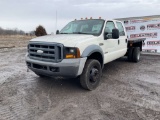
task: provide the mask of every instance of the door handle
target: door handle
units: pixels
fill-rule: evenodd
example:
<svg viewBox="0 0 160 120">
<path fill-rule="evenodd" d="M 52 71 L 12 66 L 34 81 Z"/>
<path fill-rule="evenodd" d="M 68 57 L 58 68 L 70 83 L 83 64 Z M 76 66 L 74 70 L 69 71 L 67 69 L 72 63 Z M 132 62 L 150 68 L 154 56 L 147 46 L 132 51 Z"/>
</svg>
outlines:
<svg viewBox="0 0 160 120">
<path fill-rule="evenodd" d="M 126 38 L 126 42 L 127 44 L 127 40 Z"/>
<path fill-rule="evenodd" d="M 120 40 L 118 38 L 118 46 L 120 44 Z"/>
</svg>

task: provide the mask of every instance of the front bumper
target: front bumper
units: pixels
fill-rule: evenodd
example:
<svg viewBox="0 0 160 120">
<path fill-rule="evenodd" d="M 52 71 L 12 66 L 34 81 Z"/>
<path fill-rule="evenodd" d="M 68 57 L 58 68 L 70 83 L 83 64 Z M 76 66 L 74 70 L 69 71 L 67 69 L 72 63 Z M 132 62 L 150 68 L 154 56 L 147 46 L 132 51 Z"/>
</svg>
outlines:
<svg viewBox="0 0 160 120">
<path fill-rule="evenodd" d="M 80 75 L 81 75 L 82 72 L 86 61 L 87 60 L 87 56 L 86 58 L 70 59 L 64 59 L 60 62 L 59 63 L 47 62 L 31 59 L 27 56 L 26 57 L 26 63 L 29 69 L 31 69 L 33 72 L 48 76 L 55 77 L 59 76 L 66 77 L 76 77 Z"/>
</svg>

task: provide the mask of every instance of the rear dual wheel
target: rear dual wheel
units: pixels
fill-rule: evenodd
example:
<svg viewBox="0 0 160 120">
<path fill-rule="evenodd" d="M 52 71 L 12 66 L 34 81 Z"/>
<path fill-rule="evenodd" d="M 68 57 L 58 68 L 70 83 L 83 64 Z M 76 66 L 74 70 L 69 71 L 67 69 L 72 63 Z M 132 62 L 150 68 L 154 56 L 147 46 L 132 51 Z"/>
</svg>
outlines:
<svg viewBox="0 0 160 120">
<path fill-rule="evenodd" d="M 137 47 L 133 48 L 129 48 L 128 53 L 128 60 L 131 61 L 135 62 L 139 62 L 140 58 L 140 54 L 141 50 L 140 52 L 140 47 Z"/>
</svg>

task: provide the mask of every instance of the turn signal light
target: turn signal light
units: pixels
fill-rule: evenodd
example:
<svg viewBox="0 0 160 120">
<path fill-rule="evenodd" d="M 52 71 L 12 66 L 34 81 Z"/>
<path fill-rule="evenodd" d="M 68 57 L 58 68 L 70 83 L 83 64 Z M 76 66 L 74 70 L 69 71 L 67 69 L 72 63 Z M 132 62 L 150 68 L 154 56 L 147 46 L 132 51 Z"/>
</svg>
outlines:
<svg viewBox="0 0 160 120">
<path fill-rule="evenodd" d="M 66 56 L 67 60 L 69 58 L 76 58 L 76 56 L 72 54 L 67 54 Z"/>
</svg>

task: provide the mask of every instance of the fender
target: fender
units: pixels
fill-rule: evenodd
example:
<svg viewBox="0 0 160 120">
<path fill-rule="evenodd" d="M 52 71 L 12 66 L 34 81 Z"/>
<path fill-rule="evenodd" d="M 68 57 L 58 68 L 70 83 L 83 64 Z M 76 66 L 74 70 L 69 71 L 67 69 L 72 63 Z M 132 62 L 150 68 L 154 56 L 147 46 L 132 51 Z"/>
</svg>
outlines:
<svg viewBox="0 0 160 120">
<path fill-rule="evenodd" d="M 83 57 L 87 57 L 91 55 L 93 53 L 97 52 L 101 54 L 102 55 L 103 63 L 104 65 L 104 56 L 103 51 L 101 47 L 97 45 L 91 45 L 87 47 L 83 52 L 81 56 Z"/>
</svg>

